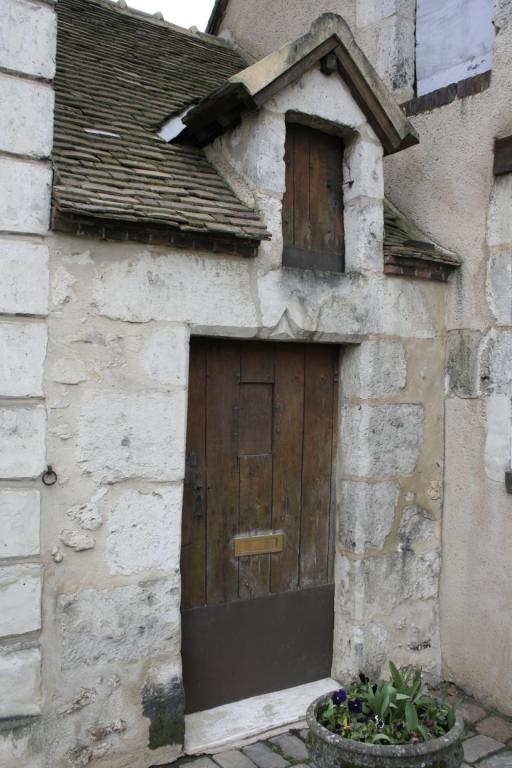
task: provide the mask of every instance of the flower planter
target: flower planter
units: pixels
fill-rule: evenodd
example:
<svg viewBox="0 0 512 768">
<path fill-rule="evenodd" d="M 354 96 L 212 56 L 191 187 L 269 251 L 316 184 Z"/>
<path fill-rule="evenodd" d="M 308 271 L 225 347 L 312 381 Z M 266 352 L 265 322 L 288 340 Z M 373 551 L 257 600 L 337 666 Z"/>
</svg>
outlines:
<svg viewBox="0 0 512 768">
<path fill-rule="evenodd" d="M 378 745 L 346 739 L 324 728 L 317 720 L 317 715 L 320 708 L 329 702 L 331 694 L 319 698 L 310 705 L 306 716 L 309 730 L 308 739 L 308 749 L 312 761 L 317 768 L 459 768 L 463 760 L 463 750 L 461 740 L 464 728 L 463 718 L 458 714 L 455 726 L 443 736 L 429 741 L 416 744 L 396 745 Z"/>
</svg>

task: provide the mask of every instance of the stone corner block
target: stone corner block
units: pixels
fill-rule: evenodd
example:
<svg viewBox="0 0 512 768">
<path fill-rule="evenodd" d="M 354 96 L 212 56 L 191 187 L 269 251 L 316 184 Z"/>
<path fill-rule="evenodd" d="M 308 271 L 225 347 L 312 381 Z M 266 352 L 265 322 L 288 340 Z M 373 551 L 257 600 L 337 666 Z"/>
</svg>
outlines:
<svg viewBox="0 0 512 768">
<path fill-rule="evenodd" d="M 0 478 L 9 479 L 38 477 L 45 468 L 46 414 L 45 406 L 8 406 L 0 407 Z"/>
<path fill-rule="evenodd" d="M 0 529 L 2 533 L 0 539 L 0 557 L 4 558 L 13 557 L 27 557 L 39 554 L 40 550 L 40 491 L 32 490 L 5 489 L 0 491 Z"/>
<path fill-rule="evenodd" d="M 34 234 L 46 234 L 49 228 L 52 175 L 52 171 L 49 163 L 36 161 L 28 161 L 6 156 L 0 158 L 0 229 L 5 231 Z"/>
<path fill-rule="evenodd" d="M 166 681 L 155 680 L 150 677 L 145 683 L 142 694 L 143 715 L 149 720 L 149 748 L 153 750 L 169 746 L 176 746 L 183 747 L 185 734 L 185 692 L 181 678 L 174 677 Z"/>
<path fill-rule="evenodd" d="M 0 690 L 9 694 L 0 696 L 0 718 L 6 718 L 37 715 L 41 713 L 40 700 L 40 676 L 41 656 L 38 648 L 17 649 L 6 648 L 0 650 Z"/>
<path fill-rule="evenodd" d="M 161 481 L 172 481 L 182 479 L 184 470 L 186 394 L 184 390 L 170 393 L 155 392 L 135 393 L 106 392 L 90 391 L 85 395 L 80 416 L 77 446 L 77 460 L 86 474 L 91 474 L 98 482 L 115 482 L 132 478 Z"/>
<path fill-rule="evenodd" d="M 55 58 L 57 23 L 55 10 L 48 5 L 32 3 L 25 0 L 3 0 L 2 7 L 2 24 L 0 28 L 0 66 L 26 74 L 52 79 L 55 73 Z"/>
<path fill-rule="evenodd" d="M 48 246 L 40 244 L 34 244 L 17 240 L 0 240 L 0 267 L 2 278 L 0 282 L 0 313 L 13 314 L 25 314 L 46 315 L 48 311 L 49 271 L 48 267 L 49 255 Z"/>
<path fill-rule="evenodd" d="M 424 409 L 422 405 L 402 404 L 372 406 L 364 405 L 343 407 L 341 430 L 342 466 L 344 474 L 362 477 L 397 476 L 406 476 L 414 473 L 419 459 L 423 438 Z"/>
<path fill-rule="evenodd" d="M 41 628 L 41 570 L 39 565 L 33 564 L 25 565 L 9 565 L 0 567 L 0 602 L 2 609 L 0 616 L 0 636 L 18 635 L 37 630 Z"/>
<path fill-rule="evenodd" d="M 42 321 L 36 322 L 0 322 L 0 358 L 2 362 L 0 369 L 0 396 L 11 397 L 35 397 L 43 395 L 43 370 L 47 344 L 47 327 Z"/>
<path fill-rule="evenodd" d="M 353 398 L 365 399 L 393 397 L 399 395 L 406 385 L 406 358 L 403 344 L 399 341 L 372 340 L 364 342 L 356 347 L 347 347 L 343 359 L 343 394 L 346 399 Z"/>
<path fill-rule="evenodd" d="M 14 76 L 0 74 L 0 103 L 5 107 L 0 112 L 0 150 L 12 153 L 34 157 L 45 158 L 49 156 L 52 151 L 54 94 L 52 87 L 48 84 L 35 82 Z"/>
</svg>

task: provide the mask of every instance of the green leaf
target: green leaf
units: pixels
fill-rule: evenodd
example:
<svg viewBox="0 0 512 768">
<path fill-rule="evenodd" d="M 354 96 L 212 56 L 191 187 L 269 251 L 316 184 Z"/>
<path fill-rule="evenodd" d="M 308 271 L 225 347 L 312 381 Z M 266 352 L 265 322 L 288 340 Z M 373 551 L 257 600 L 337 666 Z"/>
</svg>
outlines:
<svg viewBox="0 0 512 768">
<path fill-rule="evenodd" d="M 418 718 L 415 706 L 411 702 L 407 702 L 405 706 L 405 718 L 406 726 L 409 732 L 417 730 L 418 725 Z"/>
<path fill-rule="evenodd" d="M 390 737 L 385 734 L 377 734 L 371 737 L 371 743 L 385 742 L 391 744 L 395 743 L 394 742 Z"/>
<path fill-rule="evenodd" d="M 447 719 L 448 725 L 450 729 L 454 727 L 456 720 L 456 709 L 455 705 L 453 705 L 449 707 L 447 714 Z"/>
<path fill-rule="evenodd" d="M 404 687 L 404 683 L 403 679 L 398 670 L 395 664 L 391 660 L 389 663 L 389 667 L 392 679 L 395 687 L 399 689 Z"/>
<path fill-rule="evenodd" d="M 396 699 L 397 701 L 401 701 L 410 700 L 411 699 L 410 695 L 406 694 L 398 693 L 396 695 Z"/>
</svg>

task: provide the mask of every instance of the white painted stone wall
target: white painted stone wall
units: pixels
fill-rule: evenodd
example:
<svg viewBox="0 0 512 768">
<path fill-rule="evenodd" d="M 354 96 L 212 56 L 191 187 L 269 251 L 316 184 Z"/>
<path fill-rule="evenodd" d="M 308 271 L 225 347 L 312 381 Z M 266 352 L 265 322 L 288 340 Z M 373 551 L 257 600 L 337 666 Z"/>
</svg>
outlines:
<svg viewBox="0 0 512 768">
<path fill-rule="evenodd" d="M 0 306 L 0 542 L 0 763 L 3 768 L 39 768 L 43 765 L 41 752 L 33 741 L 42 710 L 40 633 L 42 625 L 42 566 L 40 560 L 40 476 L 46 461 L 46 409 L 44 401 L 43 372 L 47 346 L 48 276 L 48 246 L 45 238 L 49 227 L 51 168 L 48 158 L 51 150 L 53 125 L 53 91 L 51 83 L 55 68 L 56 21 L 53 3 L 36 0 L 0 0 Z"/>
</svg>

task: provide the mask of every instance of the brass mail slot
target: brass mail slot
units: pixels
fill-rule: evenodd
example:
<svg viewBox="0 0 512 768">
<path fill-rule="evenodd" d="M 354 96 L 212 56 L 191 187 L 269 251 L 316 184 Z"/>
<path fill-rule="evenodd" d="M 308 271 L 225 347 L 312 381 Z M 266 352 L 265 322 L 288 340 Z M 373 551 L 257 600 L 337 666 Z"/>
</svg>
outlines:
<svg viewBox="0 0 512 768">
<path fill-rule="evenodd" d="M 273 534 L 261 534 L 237 537 L 234 539 L 235 557 L 239 557 L 274 553 L 283 551 L 284 533 L 275 533 Z"/>
</svg>

